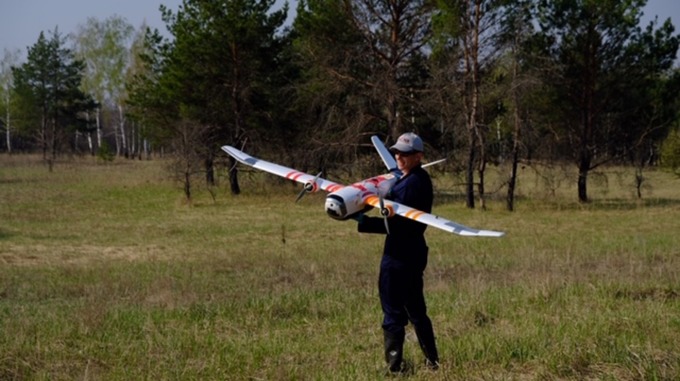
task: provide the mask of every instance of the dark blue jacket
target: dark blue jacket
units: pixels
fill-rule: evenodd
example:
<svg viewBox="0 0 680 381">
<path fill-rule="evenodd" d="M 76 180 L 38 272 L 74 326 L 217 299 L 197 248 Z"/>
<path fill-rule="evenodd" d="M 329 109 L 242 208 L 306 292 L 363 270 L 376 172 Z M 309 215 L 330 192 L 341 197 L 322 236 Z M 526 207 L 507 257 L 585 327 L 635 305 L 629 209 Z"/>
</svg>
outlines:
<svg viewBox="0 0 680 381">
<path fill-rule="evenodd" d="M 388 219 L 390 234 L 386 236 L 384 250 L 384 254 L 403 261 L 424 265 L 423 260 L 426 264 L 427 247 L 424 236 L 427 225 L 418 222 L 407 218 L 396 215 Z M 386 198 L 405 205 L 431 214 L 433 198 L 433 192 L 432 183 L 429 175 L 420 165 L 411 170 L 408 174 L 397 181 Z M 366 233 L 377 233 L 386 234 L 383 217 L 363 217 L 358 226 L 358 231 Z"/>
</svg>

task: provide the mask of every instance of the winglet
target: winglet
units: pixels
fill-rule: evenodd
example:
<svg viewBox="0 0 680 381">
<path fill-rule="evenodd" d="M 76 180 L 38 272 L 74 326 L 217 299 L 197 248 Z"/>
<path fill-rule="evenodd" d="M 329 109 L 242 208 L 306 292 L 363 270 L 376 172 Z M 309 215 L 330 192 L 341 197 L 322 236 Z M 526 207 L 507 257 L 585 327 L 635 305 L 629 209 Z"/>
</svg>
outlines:
<svg viewBox="0 0 680 381">
<path fill-rule="evenodd" d="M 382 142 L 379 137 L 374 135 L 371 138 L 372 143 L 378 152 L 382 160 L 390 172 L 397 170 L 397 164 L 394 158 L 389 151 Z"/>
<path fill-rule="evenodd" d="M 240 162 L 247 165 L 253 166 L 258 160 L 249 155 L 231 146 L 226 145 L 221 147 L 223 151 L 227 153 L 235 159 Z"/>
</svg>

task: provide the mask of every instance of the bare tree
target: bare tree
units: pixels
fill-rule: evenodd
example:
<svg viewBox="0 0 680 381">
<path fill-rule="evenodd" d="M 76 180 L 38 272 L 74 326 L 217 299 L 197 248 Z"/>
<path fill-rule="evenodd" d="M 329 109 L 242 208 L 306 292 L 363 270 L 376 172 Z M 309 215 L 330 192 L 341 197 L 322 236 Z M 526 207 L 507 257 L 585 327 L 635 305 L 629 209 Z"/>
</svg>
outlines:
<svg viewBox="0 0 680 381">
<path fill-rule="evenodd" d="M 413 56 L 421 53 L 431 36 L 431 18 L 433 6 L 431 1 L 421 0 L 344 0 L 345 7 L 355 28 L 359 31 L 366 49 L 373 61 L 371 76 L 368 80 L 374 96 L 384 106 L 382 116 L 386 123 L 388 134 L 395 138 L 404 128 L 400 111 L 404 108 L 401 103 L 405 103 L 411 94 L 403 79 Z"/>
<path fill-rule="evenodd" d="M 455 87 L 462 102 L 466 140 L 466 166 L 465 170 L 466 204 L 469 208 L 475 208 L 475 185 L 476 183 L 481 206 L 485 209 L 485 197 L 484 178 L 487 161 L 487 136 L 488 131 L 482 103 L 484 96 L 483 77 L 487 74 L 502 51 L 497 48 L 499 28 L 499 18 L 500 2 L 492 0 L 439 0 L 437 4 L 439 9 L 436 43 L 444 47 L 448 60 L 439 60 L 445 71 L 449 73 L 451 81 L 460 81 L 459 85 Z M 475 169 L 479 178 L 475 184 Z M 447 97 L 455 102 L 452 96 Z"/>
</svg>

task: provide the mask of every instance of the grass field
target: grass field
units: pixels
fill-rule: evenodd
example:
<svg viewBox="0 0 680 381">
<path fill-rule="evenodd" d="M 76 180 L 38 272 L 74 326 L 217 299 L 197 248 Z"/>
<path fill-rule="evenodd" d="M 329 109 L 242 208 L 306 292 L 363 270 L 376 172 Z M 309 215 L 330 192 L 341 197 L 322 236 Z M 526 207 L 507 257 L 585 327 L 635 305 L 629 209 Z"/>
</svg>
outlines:
<svg viewBox="0 0 680 381">
<path fill-rule="evenodd" d="M 88 159 L 59 162 L 51 174 L 35 157 L 0 156 L 0 380 L 371 380 L 383 378 L 381 315 L 377 293 L 377 275 L 383 238 L 373 235 L 358 235 L 354 222 L 335 222 L 324 215 L 322 194 L 311 195 L 295 205 L 296 188 L 263 175 L 242 173 L 242 196 L 230 196 L 224 178 L 214 198 L 199 188 L 191 205 L 183 201 L 180 187 L 168 181 L 160 161 L 117 161 L 107 165 Z M 680 180 L 664 172 L 648 171 L 641 201 L 634 198 L 632 170 L 619 169 L 592 175 L 589 190 L 593 203 L 578 205 L 568 169 L 537 173 L 526 169 L 521 173 L 516 213 L 506 212 L 500 200 L 489 200 L 487 211 L 465 209 L 455 180 L 438 174 L 435 213 L 471 226 L 507 231 L 503 239 L 464 238 L 429 229 L 430 261 L 425 277 L 428 305 L 438 339 L 443 367 L 435 373 L 419 366 L 422 358 L 410 327 L 405 356 L 416 365 L 410 380 L 679 380 L 680 372 Z"/>
</svg>

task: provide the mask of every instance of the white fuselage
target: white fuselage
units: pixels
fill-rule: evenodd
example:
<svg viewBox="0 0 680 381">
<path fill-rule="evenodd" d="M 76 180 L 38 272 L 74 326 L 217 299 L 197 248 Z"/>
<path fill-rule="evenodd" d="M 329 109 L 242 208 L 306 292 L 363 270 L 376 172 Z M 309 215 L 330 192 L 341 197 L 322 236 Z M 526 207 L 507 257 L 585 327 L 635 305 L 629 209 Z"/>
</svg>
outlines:
<svg viewBox="0 0 680 381">
<path fill-rule="evenodd" d="M 325 209 L 327 214 L 334 219 L 343 220 L 349 218 L 358 213 L 366 210 L 372 208 L 365 202 L 368 197 L 374 195 L 382 198 L 386 197 L 397 179 L 393 174 L 386 174 L 367 179 L 341 188 L 330 193 L 326 196 Z"/>
</svg>

